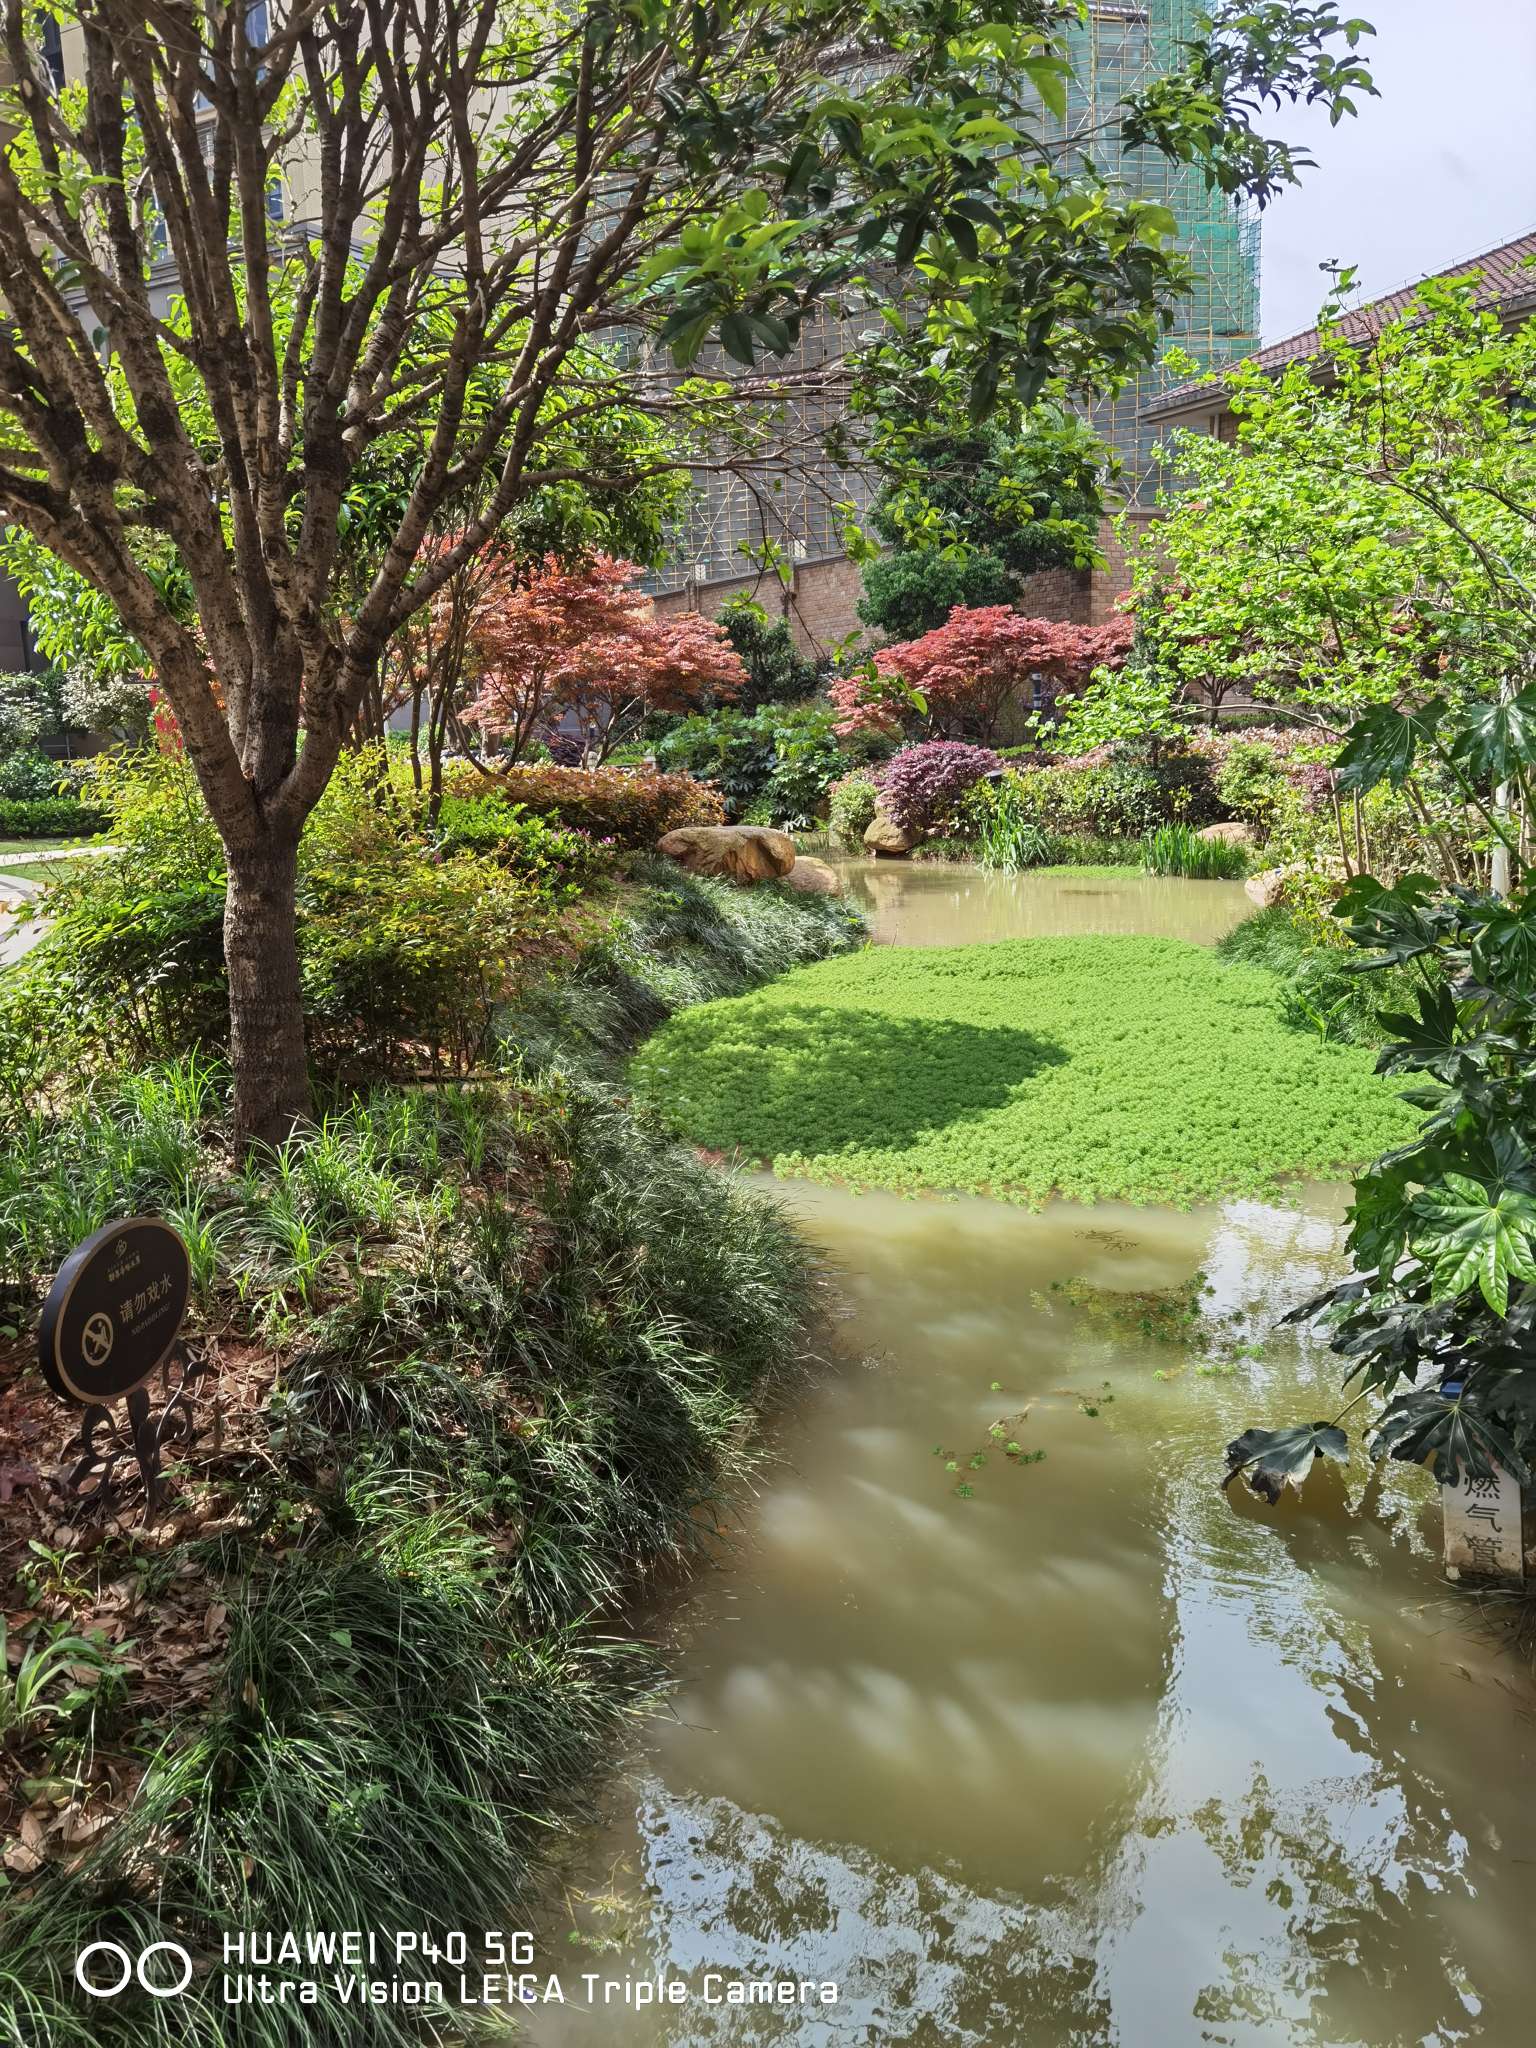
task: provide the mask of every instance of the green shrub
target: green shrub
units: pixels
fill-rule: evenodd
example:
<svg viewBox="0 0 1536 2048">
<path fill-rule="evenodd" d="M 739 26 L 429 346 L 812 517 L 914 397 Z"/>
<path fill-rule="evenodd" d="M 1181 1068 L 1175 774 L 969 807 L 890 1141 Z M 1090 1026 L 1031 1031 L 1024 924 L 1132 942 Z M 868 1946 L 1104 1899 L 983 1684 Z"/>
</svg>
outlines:
<svg viewBox="0 0 1536 2048">
<path fill-rule="evenodd" d="M 859 618 L 894 641 L 913 640 L 944 624 L 955 606 L 1013 605 L 1018 589 L 1005 564 L 994 554 L 978 552 L 952 557 L 935 550 L 903 550 L 880 555 L 867 563 L 863 572 L 863 594 L 857 606 Z"/>
<path fill-rule="evenodd" d="M 1225 757 L 1216 771 L 1215 788 L 1222 803 L 1233 816 L 1255 828 L 1262 838 L 1268 838 L 1292 788 L 1273 748 L 1260 741 L 1232 740 L 1225 749 Z"/>
<path fill-rule="evenodd" d="M 370 861 L 350 860 L 340 865 L 307 862 L 300 877 L 300 965 L 311 1055 L 320 1070 L 339 1074 L 388 1073 L 416 1063 L 464 1074 L 481 1066 L 492 1048 L 496 1009 L 514 996 L 522 980 L 551 955 L 556 926 L 550 901 L 493 860 L 465 852 L 442 857 L 403 842 Z"/>
<path fill-rule="evenodd" d="M 1426 963 L 1362 972 L 1356 964 L 1360 955 L 1341 940 L 1331 919 L 1326 925 L 1285 905 L 1274 905 L 1246 918 L 1218 943 L 1217 952 L 1225 960 L 1264 968 L 1279 978 L 1277 1002 L 1281 1018 L 1298 1030 L 1354 1044 L 1380 1047 L 1390 1036 L 1378 1021 L 1383 1013 L 1415 1011 L 1428 974 L 1432 984 L 1443 977 Z"/>
<path fill-rule="evenodd" d="M 1247 873 L 1248 855 L 1242 847 L 1221 839 L 1204 839 L 1187 824 L 1166 824 L 1148 834 L 1143 843 L 1144 863 L 1149 872 L 1159 875 L 1192 879 L 1237 879 Z"/>
<path fill-rule="evenodd" d="M 717 622 L 725 628 L 728 639 L 746 667 L 748 680 L 735 702 L 738 709 L 748 712 L 764 705 L 799 702 L 816 692 L 825 665 L 799 652 L 786 619 L 774 619 L 755 600 L 740 598 L 727 601 L 716 614 Z"/>
<path fill-rule="evenodd" d="M 108 830 L 110 822 L 109 814 L 98 806 L 62 796 L 38 796 L 23 798 L 0 798 L 0 837 L 14 839 L 89 837 Z"/>
<path fill-rule="evenodd" d="M 1207 763 L 1193 755 L 1176 757 L 1155 766 L 1124 760 L 1020 768 L 1014 800 L 1018 812 L 1032 814 L 1048 830 L 1090 833 L 1109 837 L 1140 836 L 1164 823 L 1183 822 L 1196 826 L 1215 821 L 1222 812 Z"/>
<path fill-rule="evenodd" d="M 753 713 L 727 708 L 693 715 L 675 722 L 655 743 L 656 762 L 664 770 L 688 775 L 716 790 L 724 807 L 723 815 L 737 822 L 743 818 L 747 807 L 764 794 L 777 761 L 773 713 Z"/>
<path fill-rule="evenodd" d="M 717 788 L 731 820 L 784 823 L 789 829 L 804 830 L 827 815 L 832 785 L 859 762 L 889 754 L 895 742 L 884 738 L 849 740 L 836 733 L 836 710 L 820 698 L 788 705 L 770 704 L 750 713 L 730 708 L 675 721 L 655 742 L 656 759 L 663 769 L 685 771 Z"/>
<path fill-rule="evenodd" d="M 832 787 L 829 806 L 830 831 L 844 848 L 851 851 L 862 851 L 863 834 L 873 819 L 878 801 L 878 786 L 867 776 L 855 772 L 842 778 Z"/>
<path fill-rule="evenodd" d="M 725 812 L 717 793 L 687 775 L 622 770 L 617 768 L 579 769 L 544 763 L 522 763 L 498 772 L 491 794 L 585 834 L 593 840 L 628 849 L 650 849 L 665 832 L 687 825 L 722 823 Z M 471 769 L 459 769 L 449 777 L 450 793 L 469 799 L 487 795 L 486 781 Z"/>
<path fill-rule="evenodd" d="M 37 751 L 22 750 L 0 756 L 0 801 L 26 801 L 52 798 L 59 793 L 60 764 Z"/>
<path fill-rule="evenodd" d="M 584 834 L 527 811 L 523 806 L 493 795 L 475 797 L 447 795 L 442 800 L 435 833 L 436 842 L 444 851 L 486 854 L 558 901 L 573 901 L 605 866 L 604 852 Z"/>
<path fill-rule="evenodd" d="M 312 1053 L 320 1072 L 385 1072 L 429 1066 L 463 1072 L 479 1064 L 491 1047 L 495 1012 L 525 978 L 544 973 L 577 872 L 589 874 L 602 857 L 589 841 L 512 811 L 504 834 L 477 808 L 449 808 L 447 830 L 492 837 L 493 851 L 446 850 L 427 835 L 423 806 L 407 780 L 381 776 L 377 756 L 346 755 L 307 828 L 299 855 L 299 950 Z M 56 1059 L 145 1063 L 198 1047 L 217 1052 L 226 1043 L 228 1024 L 222 929 L 226 880 L 222 849 L 183 758 L 146 752 L 105 763 L 97 782 L 118 850 L 62 869 L 50 892 L 51 929 L 8 978 L 9 1017 L 47 1025 Z"/>
</svg>

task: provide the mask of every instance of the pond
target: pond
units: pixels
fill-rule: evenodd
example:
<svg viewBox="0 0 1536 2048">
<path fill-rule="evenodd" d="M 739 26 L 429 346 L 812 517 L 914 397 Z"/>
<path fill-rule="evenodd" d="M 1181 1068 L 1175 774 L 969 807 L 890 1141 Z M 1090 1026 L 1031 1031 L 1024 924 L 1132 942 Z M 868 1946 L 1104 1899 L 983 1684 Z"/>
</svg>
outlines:
<svg viewBox="0 0 1536 2048">
<path fill-rule="evenodd" d="M 1001 939 L 1089 934 L 1166 936 L 1212 945 L 1253 909 L 1240 882 L 1194 882 L 1145 874 L 1135 869 L 1054 869 L 1003 874 L 959 864 L 863 859 L 825 855 L 842 876 L 850 899 L 868 914 L 877 941 L 907 946 L 947 946 Z"/>
<path fill-rule="evenodd" d="M 715 1564 L 646 1625 L 665 1642 L 678 1686 L 605 1793 L 601 1821 L 573 1840 L 541 1937 L 570 2001 L 533 2008 L 528 2037 L 549 2044 L 1038 2048 L 1524 2043 L 1529 2037 L 1528 1931 L 1536 1914 L 1536 1831 L 1528 1792 L 1536 1742 L 1528 1667 L 1438 1572 L 1435 1489 L 1417 1468 L 1319 1470 L 1304 1501 L 1275 1508 L 1218 1490 L 1222 1446 L 1249 1421 L 1310 1419 L 1341 1406 L 1334 1360 L 1276 1320 L 1339 1269 L 1344 1189 L 1313 1187 L 1286 1209 L 1239 1201 L 1195 1212 L 1053 1204 L 1036 1214 L 977 1199 L 917 1201 L 774 1181 L 832 1258 L 845 1308 L 829 1366 L 782 1418 L 760 1492 Z M 688 1980 L 687 2004 L 591 2009 L 582 1976 Z M 725 2003 L 732 1979 L 837 1984 L 837 2002 Z M 918 915 L 933 898 L 932 871 L 909 869 Z"/>
</svg>

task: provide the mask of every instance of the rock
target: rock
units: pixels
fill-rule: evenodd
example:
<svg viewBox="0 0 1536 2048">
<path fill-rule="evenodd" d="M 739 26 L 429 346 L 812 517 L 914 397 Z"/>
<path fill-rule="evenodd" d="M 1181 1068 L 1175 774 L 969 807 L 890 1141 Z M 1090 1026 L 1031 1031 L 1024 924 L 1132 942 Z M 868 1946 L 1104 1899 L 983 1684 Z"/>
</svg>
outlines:
<svg viewBox="0 0 1536 2048">
<path fill-rule="evenodd" d="M 1250 826 L 1240 821 L 1228 821 L 1211 825 L 1199 830 L 1196 836 L 1201 840 L 1222 842 L 1247 847 L 1253 846 L 1256 842 L 1254 832 Z"/>
<path fill-rule="evenodd" d="M 765 827 L 739 825 L 686 827 L 667 832 L 657 843 L 657 851 L 693 873 L 724 878 L 747 886 L 787 876 L 797 862 L 793 841 L 787 834 Z"/>
<path fill-rule="evenodd" d="M 898 825 L 877 805 L 874 817 L 863 833 L 863 843 L 878 856 L 898 857 L 908 855 L 916 843 L 916 837 Z"/>
<path fill-rule="evenodd" d="M 815 858 L 800 856 L 788 874 L 782 878 L 786 887 L 803 892 L 833 896 L 842 894 L 842 884 L 839 876 L 829 865 Z"/>
<path fill-rule="evenodd" d="M 1261 909 L 1272 907 L 1283 899 L 1288 883 L 1300 870 L 1295 864 L 1265 870 L 1248 878 L 1244 884 L 1245 892 L 1251 901 Z"/>
</svg>

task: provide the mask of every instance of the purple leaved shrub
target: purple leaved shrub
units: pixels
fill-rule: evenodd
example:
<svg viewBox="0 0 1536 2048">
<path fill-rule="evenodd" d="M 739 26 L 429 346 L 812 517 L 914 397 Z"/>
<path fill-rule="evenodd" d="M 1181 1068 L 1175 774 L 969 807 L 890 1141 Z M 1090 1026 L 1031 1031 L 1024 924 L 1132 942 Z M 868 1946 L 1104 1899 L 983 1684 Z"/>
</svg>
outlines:
<svg viewBox="0 0 1536 2048">
<path fill-rule="evenodd" d="M 932 831 L 950 818 L 964 793 L 985 776 L 1003 770 L 1004 762 L 991 749 L 958 742 L 939 740 L 903 748 L 886 763 L 880 775 L 881 804 L 887 813 L 904 831 Z"/>
</svg>

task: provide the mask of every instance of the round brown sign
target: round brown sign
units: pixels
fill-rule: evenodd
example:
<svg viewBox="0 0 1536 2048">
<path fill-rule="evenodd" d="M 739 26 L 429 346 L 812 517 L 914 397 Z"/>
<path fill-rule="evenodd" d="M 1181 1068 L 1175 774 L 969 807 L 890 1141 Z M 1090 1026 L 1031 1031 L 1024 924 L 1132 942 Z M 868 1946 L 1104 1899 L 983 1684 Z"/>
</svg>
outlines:
<svg viewBox="0 0 1536 2048">
<path fill-rule="evenodd" d="M 146 1216 L 108 1225 L 76 1249 L 62 1265 L 44 1305 L 39 1330 L 39 1360 L 49 1384 L 60 1397 L 90 1404 L 107 1403 L 143 1385 L 165 1360 L 178 1336 L 188 1303 L 191 1280 L 189 1253 L 179 1234 L 160 1219 Z"/>
</svg>

